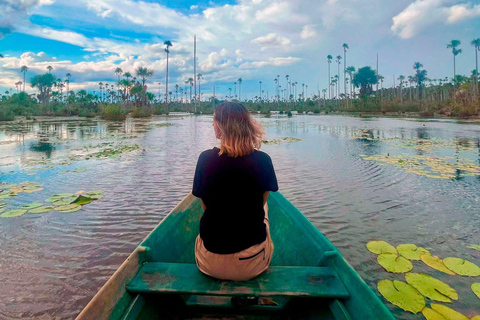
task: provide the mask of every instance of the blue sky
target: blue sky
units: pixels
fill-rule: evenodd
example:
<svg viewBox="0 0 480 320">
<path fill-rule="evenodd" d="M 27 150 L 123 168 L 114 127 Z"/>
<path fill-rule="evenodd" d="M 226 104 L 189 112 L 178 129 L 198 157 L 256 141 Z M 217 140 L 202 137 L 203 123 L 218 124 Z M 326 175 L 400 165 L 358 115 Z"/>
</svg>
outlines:
<svg viewBox="0 0 480 320">
<path fill-rule="evenodd" d="M 460 40 L 463 53 L 457 56 L 457 73 L 467 75 L 475 68 L 474 50 L 469 41 L 480 37 L 480 4 L 478 0 L 401 0 L 395 1 L 373 0 L 368 1 L 348 0 L 277 0 L 199 1 L 181 0 L 147 1 L 125 0 L 1 0 L 0 5 L 0 52 L 5 56 L 0 61 L 0 93 L 15 87 L 15 82 L 24 79 L 19 70 L 22 65 L 28 65 L 27 79 L 36 74 L 44 73 L 48 65 L 54 67 L 53 74 L 62 79 L 67 72 L 72 74 L 72 89 L 98 90 L 98 82 L 114 83 L 116 78 L 113 72 L 117 67 L 132 73 L 139 67 L 147 67 L 154 70 L 154 76 L 149 82 L 151 91 L 158 92 L 158 82 L 162 83 L 160 89 L 164 89 L 166 61 L 163 42 L 170 39 L 173 43 L 170 58 L 170 84 L 183 86 L 184 81 L 193 75 L 193 35 L 197 34 L 199 72 L 203 74 L 202 90 L 207 98 L 215 85 L 218 96 L 226 93 L 238 78 L 243 78 L 242 92 L 251 98 L 259 93 L 259 81 L 263 82 L 262 89 L 272 95 L 275 87 L 274 78 L 280 74 L 281 85 L 286 86 L 285 74 L 295 82 L 308 84 L 308 95 L 319 89 L 326 88 L 328 79 L 327 55 L 343 55 L 342 44 L 347 43 L 350 48 L 347 52 L 347 64 L 357 68 L 369 65 L 374 67 L 377 53 L 380 60 L 379 73 L 385 77 L 384 87 L 392 86 L 394 76 L 413 74 L 413 62 L 421 62 L 431 78 L 444 78 L 453 75 L 453 57 L 445 45 L 452 39 Z M 331 75 L 337 74 L 337 65 L 332 62 Z M 35 91 L 27 86 L 30 93 Z"/>
</svg>

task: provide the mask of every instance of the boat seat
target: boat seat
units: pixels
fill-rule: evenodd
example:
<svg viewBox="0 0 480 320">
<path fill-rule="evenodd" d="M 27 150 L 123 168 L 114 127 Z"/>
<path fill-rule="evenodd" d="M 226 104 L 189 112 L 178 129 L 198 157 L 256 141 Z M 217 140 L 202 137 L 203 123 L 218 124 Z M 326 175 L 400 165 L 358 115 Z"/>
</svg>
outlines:
<svg viewBox="0 0 480 320">
<path fill-rule="evenodd" d="M 195 264 L 168 263 L 156 262 L 148 262 L 143 265 L 138 273 L 127 286 L 127 291 L 134 293 L 183 294 L 207 295 L 212 296 L 253 296 L 272 297 L 276 296 L 293 297 L 308 297 L 340 299 L 347 298 L 349 294 L 345 286 L 331 267 L 313 267 L 281 266 L 271 267 L 261 275 L 251 280 L 239 282 L 218 280 L 207 276 L 200 272 Z"/>
</svg>

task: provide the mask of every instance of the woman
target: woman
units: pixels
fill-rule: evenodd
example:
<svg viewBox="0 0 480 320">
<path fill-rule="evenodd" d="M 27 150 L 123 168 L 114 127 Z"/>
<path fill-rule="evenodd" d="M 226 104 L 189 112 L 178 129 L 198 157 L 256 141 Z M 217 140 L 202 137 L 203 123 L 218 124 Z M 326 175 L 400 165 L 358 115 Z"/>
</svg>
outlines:
<svg viewBox="0 0 480 320">
<path fill-rule="evenodd" d="M 269 231 L 267 199 L 270 191 L 277 192 L 278 186 L 271 158 L 266 153 L 259 151 L 264 133 L 260 123 L 253 119 L 242 104 L 229 102 L 219 105 L 214 112 L 213 123 L 216 138 L 221 140 L 221 147 L 203 151 L 199 157 L 194 178 L 193 195 L 201 199 L 204 212 L 200 222 L 200 233 L 196 240 L 195 251 L 197 266 L 201 272 L 215 278 L 225 280 L 244 281 L 256 277 L 269 267 L 273 251 L 273 245 Z"/>
</svg>

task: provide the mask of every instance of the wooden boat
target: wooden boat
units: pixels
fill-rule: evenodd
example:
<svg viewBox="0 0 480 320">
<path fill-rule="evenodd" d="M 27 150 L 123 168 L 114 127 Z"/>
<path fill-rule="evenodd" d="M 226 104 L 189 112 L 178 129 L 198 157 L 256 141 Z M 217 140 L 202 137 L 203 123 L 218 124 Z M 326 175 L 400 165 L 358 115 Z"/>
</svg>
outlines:
<svg viewBox="0 0 480 320">
<path fill-rule="evenodd" d="M 275 248 L 270 268 L 258 277 L 246 282 L 220 281 L 204 275 L 195 266 L 194 242 L 199 230 L 199 221 L 203 212 L 200 200 L 189 193 L 134 251 L 94 297 L 76 319 L 82 320 L 183 319 L 319 319 L 384 320 L 395 319 L 383 303 L 344 259 L 333 245 L 287 200 L 279 192 L 271 193 L 268 201 L 271 233 Z M 268 297 L 270 304 L 240 305 L 232 301 L 233 296 Z"/>
</svg>

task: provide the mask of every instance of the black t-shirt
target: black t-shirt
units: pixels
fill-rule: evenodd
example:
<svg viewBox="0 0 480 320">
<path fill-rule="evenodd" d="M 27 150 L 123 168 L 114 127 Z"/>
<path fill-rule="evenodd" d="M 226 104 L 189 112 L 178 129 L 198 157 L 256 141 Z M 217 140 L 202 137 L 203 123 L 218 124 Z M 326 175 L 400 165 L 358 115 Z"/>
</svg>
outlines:
<svg viewBox="0 0 480 320">
<path fill-rule="evenodd" d="M 264 223 L 263 194 L 267 191 L 278 191 L 278 185 L 271 158 L 265 153 L 257 150 L 246 156 L 234 158 L 224 154 L 218 155 L 219 149 L 215 147 L 200 154 L 196 168 L 192 192 L 194 196 L 201 198 L 206 205 L 206 209 L 200 221 L 200 235 L 207 250 L 220 254 L 228 254 L 238 252 L 256 244 L 263 242 L 266 238 L 266 227 Z"/>
</svg>

